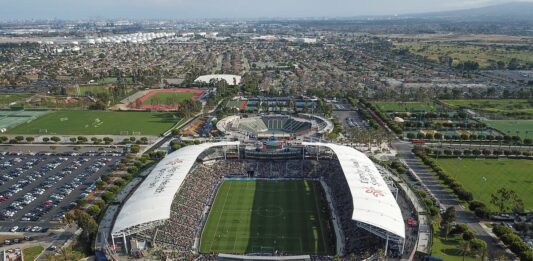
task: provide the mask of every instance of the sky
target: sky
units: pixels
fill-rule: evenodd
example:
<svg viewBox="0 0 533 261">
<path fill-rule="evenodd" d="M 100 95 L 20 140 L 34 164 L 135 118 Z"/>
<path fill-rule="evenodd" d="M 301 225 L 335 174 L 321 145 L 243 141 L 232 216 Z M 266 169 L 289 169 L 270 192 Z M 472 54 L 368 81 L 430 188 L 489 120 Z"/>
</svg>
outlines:
<svg viewBox="0 0 533 261">
<path fill-rule="evenodd" d="M 291 18 L 322 17 L 348 17 L 374 15 L 393 15 L 411 13 L 418 13 L 472 8 L 494 4 L 509 2 L 509 0 L 0 0 L 0 19 L 81 19 L 104 18 L 134 18 L 141 19 L 145 18 L 176 19 L 245 18 Z"/>
</svg>

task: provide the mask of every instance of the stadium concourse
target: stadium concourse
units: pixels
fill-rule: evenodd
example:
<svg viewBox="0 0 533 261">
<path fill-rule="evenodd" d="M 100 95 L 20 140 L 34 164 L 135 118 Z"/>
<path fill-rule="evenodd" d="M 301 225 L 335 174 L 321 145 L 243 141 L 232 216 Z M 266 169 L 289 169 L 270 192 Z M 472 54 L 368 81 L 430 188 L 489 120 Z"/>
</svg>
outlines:
<svg viewBox="0 0 533 261">
<path fill-rule="evenodd" d="M 406 230 L 402 213 L 393 193 L 372 161 L 362 153 L 350 147 L 326 143 L 302 143 L 288 147 L 267 151 L 246 146 L 237 141 L 231 142 L 226 141 L 188 146 L 171 153 L 156 166 L 122 207 L 114 222 L 109 242 L 114 254 L 125 254 L 137 257 L 144 256 L 148 247 L 159 250 L 161 254 L 180 259 L 194 256 L 199 260 L 214 260 L 219 253 L 200 253 L 201 235 L 212 204 L 220 184 L 227 178 L 278 180 L 287 179 L 303 179 L 320 181 L 325 191 L 335 233 L 336 256 L 354 256 L 360 258 L 367 258 L 374 255 L 382 248 L 389 256 L 402 257 L 411 250 L 403 249 L 406 238 Z M 319 256 L 315 253 L 296 253 L 300 255 L 307 255 L 313 260 L 330 260 L 334 257 Z M 269 253 L 254 253 L 254 255 L 288 255 L 277 251 Z"/>
</svg>

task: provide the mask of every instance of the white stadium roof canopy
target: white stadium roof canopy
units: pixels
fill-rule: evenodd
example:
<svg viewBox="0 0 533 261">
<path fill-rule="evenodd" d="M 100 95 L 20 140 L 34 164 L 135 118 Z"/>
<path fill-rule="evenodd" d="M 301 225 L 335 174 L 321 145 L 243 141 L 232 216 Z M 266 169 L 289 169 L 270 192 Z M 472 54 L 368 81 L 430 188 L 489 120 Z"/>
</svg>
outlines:
<svg viewBox="0 0 533 261">
<path fill-rule="evenodd" d="M 195 82 L 199 82 L 210 83 L 211 80 L 214 79 L 218 81 L 221 80 L 225 80 L 229 85 L 233 85 L 234 83 L 239 84 L 241 81 L 241 76 L 237 75 L 225 74 L 212 74 L 210 75 L 202 75 L 195 79 Z"/>
<path fill-rule="evenodd" d="M 167 220 L 170 216 L 171 206 L 175 195 L 200 154 L 204 151 L 213 147 L 233 145 L 239 145 L 239 142 L 220 142 L 216 143 L 207 143 L 196 145 L 187 146 L 176 151 L 168 155 L 160 162 L 156 166 L 132 195 L 123 206 L 117 217 L 112 230 L 112 234 L 117 236 L 123 233 L 129 234 L 127 231 L 137 227 L 141 227 L 150 223 Z"/>
<path fill-rule="evenodd" d="M 364 154 L 350 147 L 336 144 L 302 142 L 306 146 L 313 146 L 326 147 L 330 149 L 336 154 L 350 189 L 352 195 L 354 207 L 352 218 L 354 221 L 364 223 L 382 229 L 399 237 L 405 238 L 405 226 L 401 211 L 393 195 L 373 162 Z"/>
<path fill-rule="evenodd" d="M 236 142 L 228 142 L 206 143 L 198 145 L 186 146 L 166 156 L 151 172 L 124 205 L 117 217 L 112 230 L 112 236 L 119 236 L 131 234 L 157 222 L 162 222 L 170 217 L 171 205 L 175 195 L 200 154 L 204 151 L 213 147 L 240 145 Z M 405 226 L 400 209 L 393 195 L 373 162 L 364 154 L 350 147 L 336 144 L 303 142 L 304 146 L 328 147 L 336 154 L 352 195 L 354 207 L 352 215 L 353 220 L 385 231 L 403 239 L 405 238 Z"/>
</svg>

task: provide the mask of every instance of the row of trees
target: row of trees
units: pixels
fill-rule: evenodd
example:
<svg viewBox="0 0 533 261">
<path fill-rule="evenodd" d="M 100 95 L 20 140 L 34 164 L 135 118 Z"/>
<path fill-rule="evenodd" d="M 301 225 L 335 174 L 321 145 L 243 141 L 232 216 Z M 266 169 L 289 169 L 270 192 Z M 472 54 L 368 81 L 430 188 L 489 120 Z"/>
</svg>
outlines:
<svg viewBox="0 0 533 261">
<path fill-rule="evenodd" d="M 468 157 L 475 156 L 473 157 L 482 156 L 488 156 L 486 157 L 494 156 L 494 157 L 503 155 L 508 156 L 523 156 L 527 157 L 532 155 L 532 152 L 528 151 L 512 150 L 497 150 L 485 149 L 481 150 L 477 149 L 469 150 L 471 149 L 457 149 L 453 150 L 449 149 L 442 150 L 432 150 L 433 155 L 455 156 L 463 156 Z"/>
<path fill-rule="evenodd" d="M 451 135 L 445 135 L 439 132 L 433 133 L 424 133 L 420 132 L 415 134 L 415 133 L 410 132 L 406 134 L 407 139 L 412 139 L 416 138 L 420 139 L 437 140 L 462 141 L 473 141 L 494 142 L 515 143 L 513 144 L 533 145 L 533 140 L 529 138 L 523 139 L 519 136 L 515 136 L 503 135 L 505 136 L 497 135 L 479 135 L 473 134 Z"/>
<path fill-rule="evenodd" d="M 449 186 L 458 197 L 460 199 L 469 202 L 473 200 L 473 196 L 472 193 L 465 190 L 461 183 L 460 183 L 443 171 L 436 161 L 427 156 L 427 152 L 424 148 L 420 147 L 416 147 L 413 152 L 423 161 L 423 163 L 430 167 L 445 184 Z"/>
<path fill-rule="evenodd" d="M 460 224 L 452 225 L 456 219 L 456 211 L 454 207 L 448 207 L 445 211 L 441 216 L 441 231 L 446 240 L 448 240 L 448 236 L 451 235 L 460 236 L 462 240 L 460 245 L 461 249 L 461 253 L 463 257 L 471 255 L 479 255 L 481 258 L 481 260 L 485 260 L 488 248 L 486 242 L 480 239 L 476 238 L 475 234 L 470 230 L 466 224 Z"/>
<path fill-rule="evenodd" d="M 469 203 L 469 207 L 479 218 L 488 218 L 491 213 L 490 209 L 483 203 L 478 201 L 474 201 L 473 193 L 465 190 L 462 184 L 445 172 L 438 164 L 438 163 L 427 155 L 428 151 L 425 149 L 420 147 L 416 147 L 413 152 L 428 166 L 435 172 L 439 179 L 449 186 L 459 199 L 463 200 Z M 511 211 L 515 213 L 519 213 L 524 211 L 524 206 L 523 202 L 514 191 L 505 188 L 502 188 L 491 194 L 491 204 L 498 208 L 500 213 L 504 213 Z"/>
<path fill-rule="evenodd" d="M 398 135 L 401 135 L 403 131 L 401 127 L 389 117 L 370 102 L 367 101 L 363 99 L 360 99 L 360 102 L 370 109 L 380 117 L 383 122 L 388 125 L 391 130 Z"/>
<path fill-rule="evenodd" d="M 352 128 L 350 132 L 347 136 L 348 140 L 352 143 L 357 143 L 364 144 L 368 145 L 369 151 L 373 144 L 374 144 L 381 148 L 382 144 L 385 143 L 390 145 L 395 139 L 392 133 L 387 132 L 382 129 L 372 130 L 363 129 L 359 128 Z"/>
<path fill-rule="evenodd" d="M 514 232 L 512 228 L 501 225 L 494 225 L 493 230 L 494 234 L 498 236 L 503 243 L 514 253 L 522 260 L 533 260 L 533 252 L 525 242 Z"/>
<path fill-rule="evenodd" d="M 26 137 L 22 136 L 17 136 L 12 139 L 7 138 L 9 137 L 4 136 L 0 136 L 0 143 L 3 143 L 8 142 L 13 144 L 14 143 L 19 143 L 24 141 L 28 143 L 32 143 L 35 142 L 35 137 L 29 136 Z M 92 137 L 90 140 L 95 144 L 111 144 L 113 141 L 113 139 L 108 137 L 104 137 L 103 139 Z M 79 137 L 73 137 L 69 138 L 70 143 L 75 143 L 80 144 L 87 143 L 88 141 L 87 137 L 81 136 L 77 136 Z M 47 143 L 51 141 L 55 143 L 61 142 L 61 138 L 56 136 L 51 136 L 53 137 L 42 137 L 41 141 Z"/>
</svg>

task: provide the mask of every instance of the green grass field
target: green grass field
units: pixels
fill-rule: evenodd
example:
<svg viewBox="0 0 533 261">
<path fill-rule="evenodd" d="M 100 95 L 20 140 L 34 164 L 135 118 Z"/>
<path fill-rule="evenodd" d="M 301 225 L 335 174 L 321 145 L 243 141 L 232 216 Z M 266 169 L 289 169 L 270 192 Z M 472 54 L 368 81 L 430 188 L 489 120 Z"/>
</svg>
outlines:
<svg viewBox="0 0 533 261">
<path fill-rule="evenodd" d="M 533 61 L 533 53 L 529 50 L 510 47 L 500 47 L 482 46 L 459 44 L 437 43 L 403 43 L 395 45 L 395 48 L 407 48 L 410 52 L 427 58 L 437 62 L 439 61 L 439 57 L 446 56 L 453 58 L 453 65 L 470 60 L 478 62 L 481 69 L 491 68 L 495 66 L 497 61 L 503 61 L 507 66 L 512 58 L 516 58 L 519 65 L 525 65 Z"/>
<path fill-rule="evenodd" d="M 459 235 L 449 236 L 447 240 L 442 234 L 438 224 L 434 224 L 434 231 L 432 239 L 431 255 L 442 259 L 448 261 L 462 261 L 463 259 L 462 255 L 461 244 L 462 239 Z M 465 256 L 464 261 L 474 261 L 480 259 L 470 256 Z"/>
<path fill-rule="evenodd" d="M 225 180 L 221 186 L 217 194 L 202 234 L 200 250 L 203 253 L 219 252 L 236 254 L 280 251 L 290 254 L 304 254 L 333 255 L 335 251 L 334 233 L 329 224 L 330 216 L 327 204 L 322 194 L 322 189 L 318 182 L 301 180 L 295 181 L 233 181 Z"/>
<path fill-rule="evenodd" d="M 533 161 L 529 160 L 511 159 L 487 159 L 483 160 L 469 159 L 439 159 L 438 163 L 444 171 L 463 184 L 466 190 L 472 192 L 475 200 L 482 201 L 493 210 L 497 208 L 490 203 L 492 193 L 503 187 L 514 190 L 524 202 L 525 210 L 533 210 L 533 198 L 531 194 L 533 187 Z M 485 177 L 486 181 L 482 178 Z"/>
<path fill-rule="evenodd" d="M 375 105 L 383 111 L 386 112 L 398 112 L 419 111 L 435 111 L 436 109 L 436 105 L 432 102 L 374 102 Z"/>
<path fill-rule="evenodd" d="M 485 99 L 464 99 L 462 100 L 441 100 L 446 104 L 452 107 L 457 108 L 469 108 L 478 111 L 492 113 L 518 113 L 533 114 L 533 104 L 530 104 L 527 100 L 523 99 L 493 99 L 489 100 Z"/>
<path fill-rule="evenodd" d="M 23 249 L 23 252 L 24 260 L 29 261 L 34 261 L 35 259 L 44 249 L 42 246 L 32 246 L 34 247 L 30 247 Z"/>
<path fill-rule="evenodd" d="M 526 131 L 528 131 L 527 138 L 533 139 L 533 120 L 487 120 L 483 122 L 507 135 L 511 135 L 512 136 L 517 135 L 516 131 L 519 131 L 518 135 L 523 139 L 526 138 Z"/>
<path fill-rule="evenodd" d="M 0 106 L 6 106 L 14 102 L 23 103 L 24 99 L 31 97 L 34 94 L 26 93 L 17 93 L 13 94 L 0 94 Z"/>
<path fill-rule="evenodd" d="M 159 92 L 150 97 L 142 103 L 144 104 L 142 105 L 166 105 L 177 104 L 183 101 L 192 99 L 194 95 L 194 93 L 188 92 L 177 92 L 169 93 Z"/>
<path fill-rule="evenodd" d="M 100 111 L 59 111 L 44 115 L 28 123 L 22 124 L 12 129 L 8 130 L 8 134 L 40 134 L 45 128 L 47 134 L 82 135 L 118 135 L 123 134 L 127 135 L 131 135 L 135 132 L 140 132 L 140 135 L 158 135 L 169 129 L 180 120 L 172 113 L 138 112 L 122 112 Z M 127 134 L 123 132 L 128 130 Z"/>
</svg>

